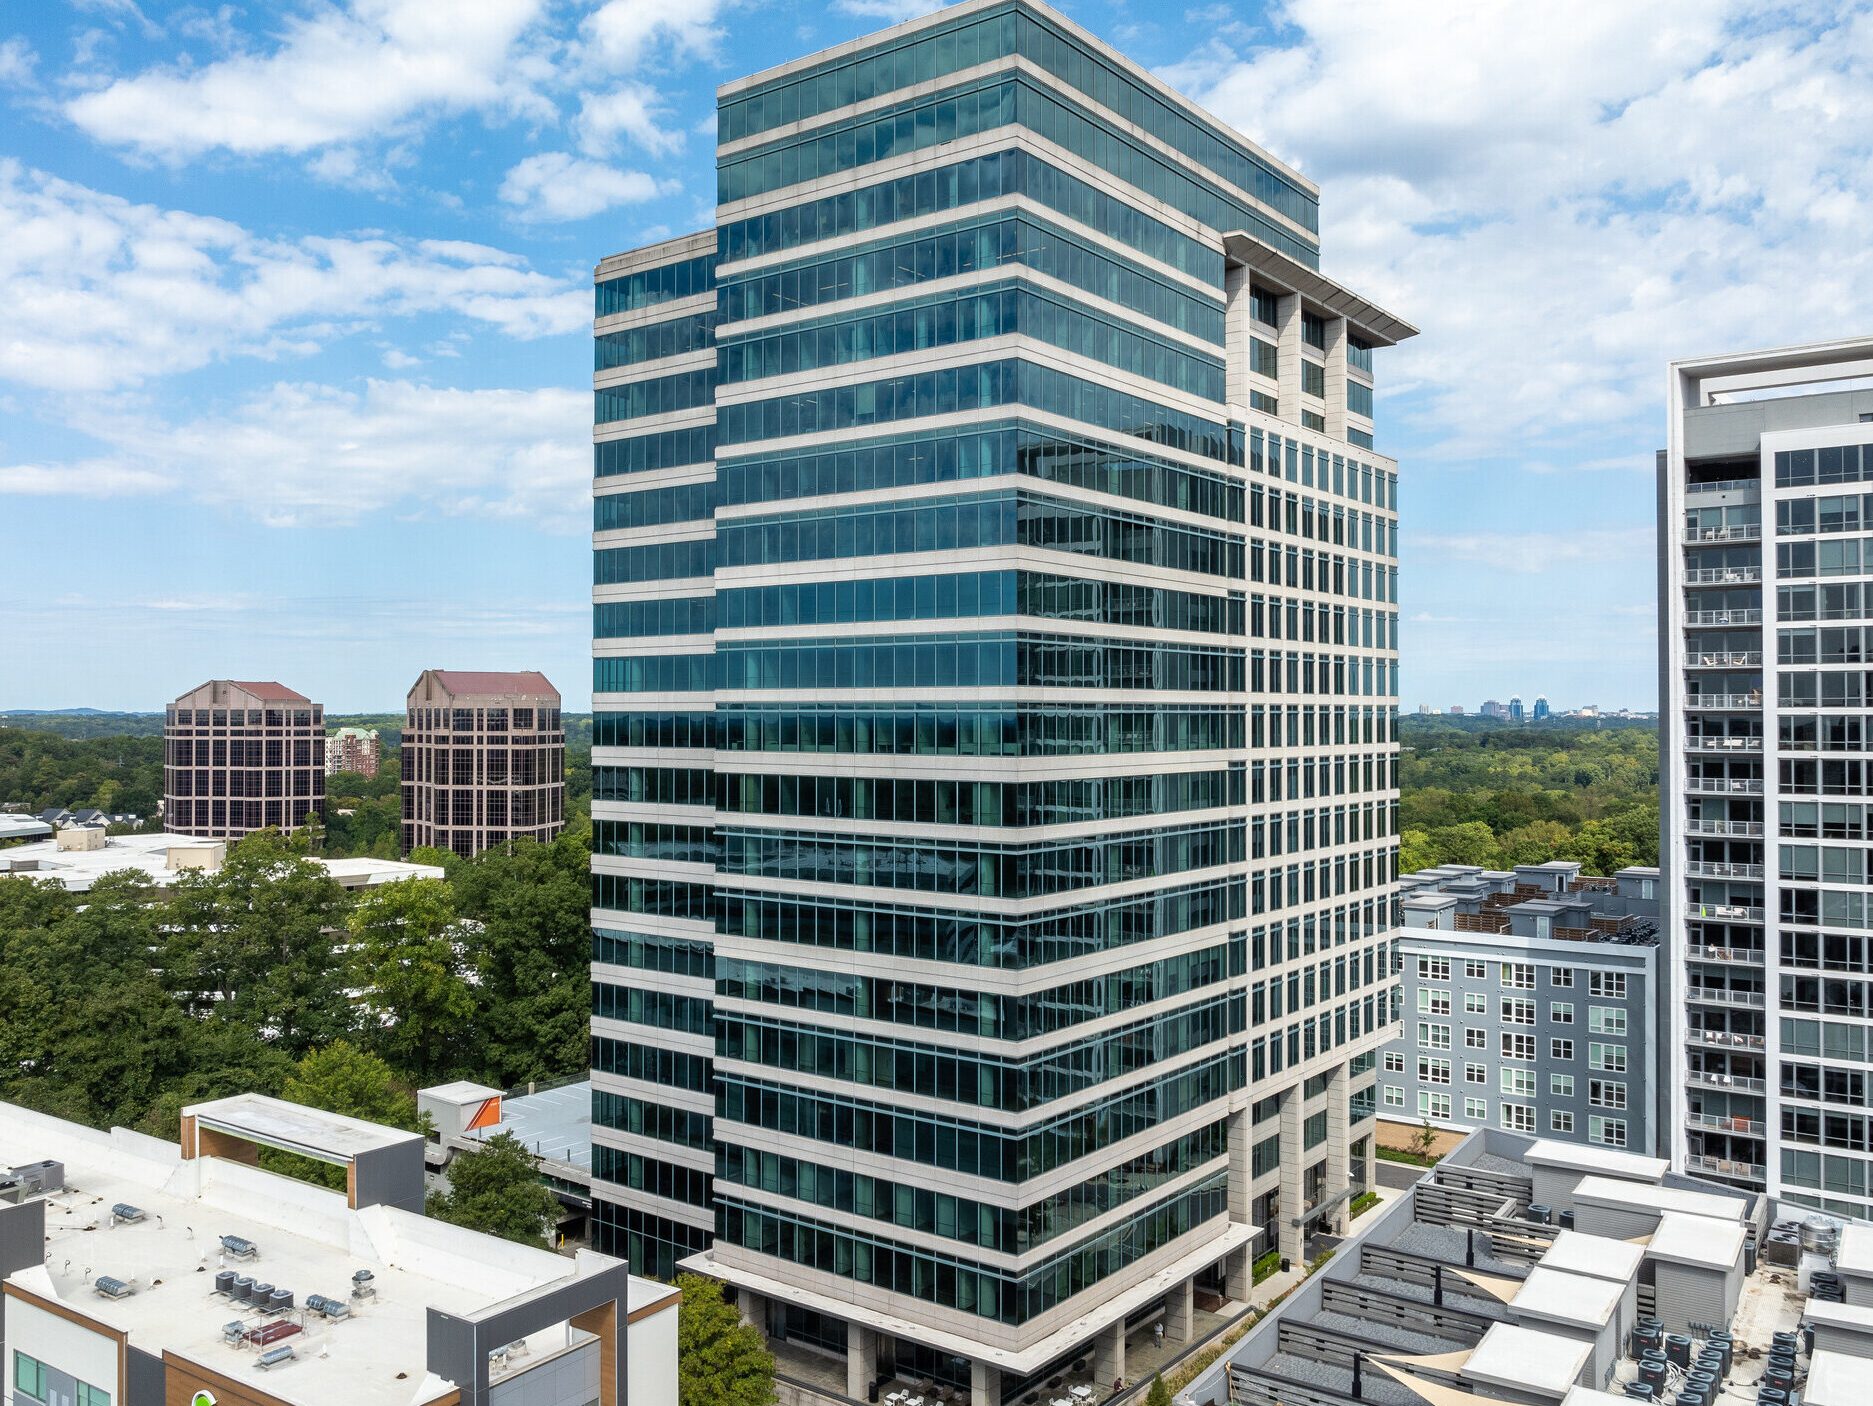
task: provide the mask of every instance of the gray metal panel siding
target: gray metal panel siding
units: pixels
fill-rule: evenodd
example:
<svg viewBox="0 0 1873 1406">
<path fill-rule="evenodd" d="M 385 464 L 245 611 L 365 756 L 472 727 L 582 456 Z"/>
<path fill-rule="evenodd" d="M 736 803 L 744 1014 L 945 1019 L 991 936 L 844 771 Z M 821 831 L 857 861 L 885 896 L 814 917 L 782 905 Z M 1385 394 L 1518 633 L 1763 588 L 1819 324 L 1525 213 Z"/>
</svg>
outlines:
<svg viewBox="0 0 1873 1406">
<path fill-rule="evenodd" d="M 45 1238 L 44 1218 L 45 1202 L 35 1198 L 19 1204 L 0 1203 L 0 1281 L 20 1270 L 43 1263 Z M 0 1373 L 7 1371 L 5 1297 L 0 1294 Z M 0 1379 L 0 1391 L 10 1390 L 9 1384 Z"/>
<path fill-rule="evenodd" d="M 1714 1325 L 1730 1322 L 1726 1297 L 1727 1272 L 1660 1261 L 1656 1266 L 1656 1298 L 1655 1313 L 1669 1332 L 1686 1332 L 1694 1325 Z"/>
<path fill-rule="evenodd" d="M 360 1207 L 383 1204 L 421 1215 L 424 1211 L 424 1143 L 420 1138 L 370 1150 L 355 1157 L 356 1204 Z"/>
<path fill-rule="evenodd" d="M 127 1406 L 165 1406 L 166 1370 L 160 1357 L 134 1347 L 129 1347 L 127 1365 Z"/>
<path fill-rule="evenodd" d="M 491 1387 L 488 1397 L 489 1406 L 589 1406 L 599 1395 L 599 1344 L 593 1342 L 501 1380 Z"/>
</svg>

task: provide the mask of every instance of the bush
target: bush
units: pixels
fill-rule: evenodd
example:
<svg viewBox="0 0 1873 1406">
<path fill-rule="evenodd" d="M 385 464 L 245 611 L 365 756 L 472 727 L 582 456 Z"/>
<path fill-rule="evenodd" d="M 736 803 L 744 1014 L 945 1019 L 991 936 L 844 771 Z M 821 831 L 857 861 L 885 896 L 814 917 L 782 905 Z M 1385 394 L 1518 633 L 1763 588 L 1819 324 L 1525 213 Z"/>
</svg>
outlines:
<svg viewBox="0 0 1873 1406">
<path fill-rule="evenodd" d="M 1349 1218 L 1356 1218 L 1365 1211 L 1378 1204 L 1380 1199 L 1375 1192 L 1367 1190 L 1355 1197 L 1351 1204 Z"/>
<path fill-rule="evenodd" d="M 1279 1250 L 1275 1248 L 1258 1256 L 1253 1263 L 1252 1272 L 1252 1283 L 1259 1284 L 1279 1271 L 1281 1257 Z"/>
</svg>

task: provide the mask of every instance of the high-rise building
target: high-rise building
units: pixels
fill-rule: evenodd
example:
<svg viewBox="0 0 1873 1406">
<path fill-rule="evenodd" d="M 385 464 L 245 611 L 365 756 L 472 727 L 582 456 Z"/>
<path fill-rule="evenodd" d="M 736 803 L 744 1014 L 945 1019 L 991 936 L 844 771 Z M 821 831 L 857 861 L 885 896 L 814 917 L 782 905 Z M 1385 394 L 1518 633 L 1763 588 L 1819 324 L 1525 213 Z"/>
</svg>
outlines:
<svg viewBox="0 0 1873 1406">
<path fill-rule="evenodd" d="M 1298 1256 L 1312 1227 L 1338 1224 L 1370 1165 L 1375 1052 L 1393 1017 L 1388 902 L 1396 855 L 1396 466 L 1372 447 L 1372 353 L 1414 330 L 1318 271 L 1315 187 L 1069 21 L 1027 0 L 966 2 L 724 87 L 719 95 L 717 228 L 604 260 L 597 270 L 594 739 L 594 1194 L 597 1243 L 660 1275 L 680 1262 L 727 1281 L 771 1336 L 846 1353 L 848 1396 L 896 1373 L 954 1383 L 978 1406 L 1018 1399 L 1083 1356 L 1103 1383 L 1124 1372 L 1125 1327 L 1161 1301 L 1171 1336 L 1190 1333 L 1195 1290 L 1244 1295 L 1259 1249 Z"/>
<path fill-rule="evenodd" d="M 1491 699 L 1483 703 L 1480 710 L 1480 716 L 1492 720 L 1503 721 L 1509 718 L 1509 708 L 1499 700 Z"/>
<path fill-rule="evenodd" d="M 325 790 L 325 736 L 322 706 L 275 681 L 212 680 L 184 694 L 165 709 L 164 826 L 170 833 L 209 838 L 236 839 L 262 827 L 297 828 L 312 814 L 323 814 Z"/>
<path fill-rule="evenodd" d="M 376 777 L 381 759 L 381 740 L 377 730 L 352 727 L 340 727 L 327 738 L 325 767 L 328 774 L 342 771 L 355 773 L 367 777 Z"/>
<path fill-rule="evenodd" d="M 1873 557 L 1862 540 L 1873 512 L 1873 391 L 1829 387 L 1865 373 L 1873 338 L 1679 362 L 1670 367 L 1670 444 L 1659 456 L 1661 564 L 1661 724 L 1665 870 L 1675 880 L 1667 899 L 1673 1109 L 1661 1122 L 1674 1130 L 1673 1160 L 1686 1167 L 1844 1216 L 1873 1217 L 1873 1162 L 1865 1110 L 1873 1084 L 1873 1013 L 1861 999 L 1873 909 L 1867 874 L 1869 678 L 1862 635 L 1873 635 Z"/>
<path fill-rule="evenodd" d="M 1519 724 L 1525 722 L 1526 714 L 1522 699 L 1518 696 L 1511 698 L 1508 704 L 1508 718 L 1512 723 Z"/>
<path fill-rule="evenodd" d="M 539 672 L 452 671 L 426 669 L 408 693 L 402 747 L 403 850 L 432 846 L 467 856 L 517 839 L 552 840 L 565 824 L 565 735 L 559 691 Z"/>
<path fill-rule="evenodd" d="M 1549 720 L 1552 712 L 1547 698 L 1538 696 L 1535 701 L 1533 712 L 1533 721 L 1538 722 Z"/>
</svg>

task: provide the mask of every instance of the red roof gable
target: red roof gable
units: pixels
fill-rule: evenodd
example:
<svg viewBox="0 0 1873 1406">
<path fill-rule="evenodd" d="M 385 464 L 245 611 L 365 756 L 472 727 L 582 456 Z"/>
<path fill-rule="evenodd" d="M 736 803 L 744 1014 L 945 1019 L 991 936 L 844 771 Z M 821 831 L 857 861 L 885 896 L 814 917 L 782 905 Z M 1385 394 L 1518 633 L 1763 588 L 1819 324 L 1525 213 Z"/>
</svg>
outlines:
<svg viewBox="0 0 1873 1406">
<path fill-rule="evenodd" d="M 433 675 L 439 685 L 453 696 L 487 694 L 497 695 L 517 694 L 558 696 L 558 692 L 542 673 L 535 671 L 511 672 L 434 670 Z"/>
<path fill-rule="evenodd" d="M 228 680 L 231 685 L 244 690 L 261 700 L 306 703 L 311 702 L 306 696 L 276 681 L 250 681 Z"/>
</svg>

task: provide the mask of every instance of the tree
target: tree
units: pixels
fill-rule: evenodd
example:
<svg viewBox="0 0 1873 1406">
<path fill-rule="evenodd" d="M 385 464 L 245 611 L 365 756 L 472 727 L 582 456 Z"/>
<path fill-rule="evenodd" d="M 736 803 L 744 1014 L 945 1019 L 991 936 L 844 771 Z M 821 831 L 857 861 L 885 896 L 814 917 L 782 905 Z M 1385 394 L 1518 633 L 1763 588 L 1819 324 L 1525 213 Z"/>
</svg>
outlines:
<svg viewBox="0 0 1873 1406">
<path fill-rule="evenodd" d="M 432 1193 L 428 1201 L 428 1214 L 474 1230 L 522 1243 L 543 1244 L 560 1212 L 558 1200 L 542 1181 L 529 1151 L 509 1133 L 500 1133 L 486 1140 L 481 1150 L 457 1154 L 448 1168 L 449 1191 Z"/>
<path fill-rule="evenodd" d="M 284 1083 L 281 1096 L 292 1102 L 405 1130 L 417 1129 L 416 1101 L 397 1081 L 394 1072 L 383 1060 L 342 1039 L 302 1057 Z"/>
<path fill-rule="evenodd" d="M 719 1282 L 685 1273 L 676 1280 L 682 1296 L 679 1312 L 679 1406 L 771 1406 L 774 1401 L 774 1361 L 758 1330 L 742 1322 L 734 1308 L 725 1302 Z"/>
<path fill-rule="evenodd" d="M 1411 1139 L 1411 1149 L 1423 1160 L 1430 1161 L 1439 1134 L 1427 1117 L 1420 1127 L 1414 1130 Z"/>
<path fill-rule="evenodd" d="M 474 1011 L 474 999 L 464 975 L 453 900 L 447 880 L 410 879 L 366 890 L 351 912 L 347 923 L 353 940 L 350 965 L 366 1019 L 365 1038 L 393 1067 L 417 1083 L 427 1083 L 457 1064 Z"/>
<path fill-rule="evenodd" d="M 1154 1375 L 1144 1406 L 1173 1406 L 1172 1394 L 1161 1374 Z"/>
</svg>

